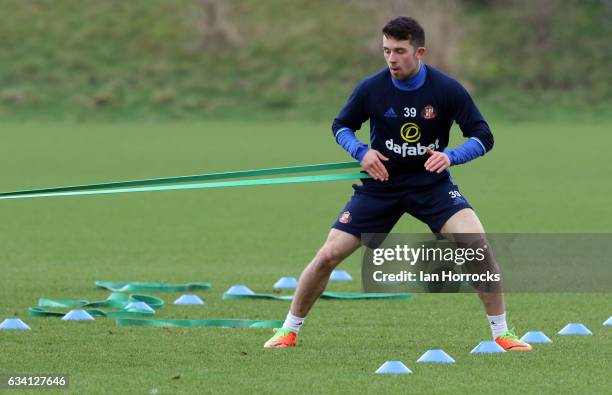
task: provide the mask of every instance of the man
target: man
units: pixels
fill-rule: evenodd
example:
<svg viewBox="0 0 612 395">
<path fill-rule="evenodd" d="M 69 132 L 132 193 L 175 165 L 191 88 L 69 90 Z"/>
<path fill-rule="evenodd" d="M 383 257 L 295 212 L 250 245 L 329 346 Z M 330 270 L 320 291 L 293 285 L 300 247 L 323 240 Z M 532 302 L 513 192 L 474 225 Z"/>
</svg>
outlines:
<svg viewBox="0 0 612 395">
<path fill-rule="evenodd" d="M 362 233 L 389 233 L 404 212 L 426 223 L 434 233 L 450 238 L 457 234 L 484 234 L 484 229 L 472 208 L 453 183 L 448 170 L 450 166 L 462 164 L 483 155 L 493 148 L 493 137 L 487 124 L 467 92 L 457 81 L 434 68 L 421 62 L 425 53 L 425 37 L 423 29 L 414 18 L 398 17 L 388 22 L 383 29 L 383 49 L 387 67 L 360 82 L 331 127 L 336 140 L 373 178 L 362 180 L 332 228 L 325 243 L 301 275 L 291 307 L 283 326 L 263 347 L 270 348 L 295 347 L 299 330 L 312 306 L 325 288 L 332 270 L 363 244 Z M 478 291 L 484 306 L 494 339 L 505 350 L 531 351 L 531 346 L 520 340 L 507 328 L 503 292 Z M 467 140 L 464 144 L 453 149 L 445 149 L 449 140 L 449 132 L 453 121 L 457 122 Z M 370 147 L 360 142 L 354 134 L 368 118 L 370 122 Z"/>
</svg>

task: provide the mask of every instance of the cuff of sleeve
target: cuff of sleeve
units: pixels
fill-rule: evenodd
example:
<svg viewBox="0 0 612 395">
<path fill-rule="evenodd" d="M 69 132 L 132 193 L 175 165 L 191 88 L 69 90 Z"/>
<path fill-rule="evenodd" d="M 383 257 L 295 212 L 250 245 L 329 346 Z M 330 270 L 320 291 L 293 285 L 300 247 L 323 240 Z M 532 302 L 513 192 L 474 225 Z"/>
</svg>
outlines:
<svg viewBox="0 0 612 395">
<path fill-rule="evenodd" d="M 355 155 L 355 159 L 359 161 L 360 162 L 368 151 L 369 151 L 369 147 L 366 145 L 362 145 L 364 146 L 359 147 L 356 152 Z"/>
<path fill-rule="evenodd" d="M 448 149 L 444 149 L 443 152 L 443 153 L 447 155 L 450 161 L 450 166 L 452 166 L 456 165 L 456 159 L 453 151 Z"/>
</svg>

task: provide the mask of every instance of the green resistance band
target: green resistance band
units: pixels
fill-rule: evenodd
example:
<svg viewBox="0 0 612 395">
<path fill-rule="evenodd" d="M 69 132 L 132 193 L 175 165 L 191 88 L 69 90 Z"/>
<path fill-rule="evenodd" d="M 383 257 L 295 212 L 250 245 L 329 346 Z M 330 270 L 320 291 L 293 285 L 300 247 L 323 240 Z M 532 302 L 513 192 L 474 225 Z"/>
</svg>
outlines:
<svg viewBox="0 0 612 395">
<path fill-rule="evenodd" d="M 95 283 L 96 287 L 106 289 L 115 292 L 176 292 L 200 290 L 205 290 L 210 288 L 211 284 L 207 282 L 202 282 L 182 284 L 172 284 L 157 282 L 138 282 L 116 281 L 96 281 Z"/>
<path fill-rule="evenodd" d="M 132 188 L 121 188 L 98 190 L 92 190 L 68 192 L 59 192 L 0 196 L 0 200 L 51 197 L 88 195 L 109 194 L 139 192 L 158 191 L 199 189 L 246 186 L 297 183 L 317 182 L 343 180 L 371 178 L 367 173 L 340 173 L 338 174 L 333 174 L 293 177 L 287 177 L 264 179 L 247 180 L 220 182 L 201 183 L 161 186 L 156 186 Z"/>
<path fill-rule="evenodd" d="M 62 192 L 91 190 L 122 187 L 132 187 L 146 185 L 153 185 L 168 184 L 197 181 L 206 181 L 226 179 L 252 177 L 310 172 L 359 168 L 360 164 L 357 162 L 341 162 L 339 163 L 333 163 L 297 166 L 229 172 L 211 173 L 183 176 L 112 182 L 55 187 L 12 191 L 0 193 L 0 196 L 10 196 Z"/>
<path fill-rule="evenodd" d="M 283 324 L 282 320 L 273 321 L 267 320 L 228 319 L 185 320 L 167 320 L 133 319 L 117 319 L 117 326 L 138 326 L 161 327 L 210 327 L 233 328 L 280 328 Z"/>
<path fill-rule="evenodd" d="M 99 309 L 86 309 L 84 310 L 93 316 L 115 318 L 151 317 L 156 313 L 150 311 L 136 308 L 125 308 L 124 310 L 118 311 L 106 311 Z M 30 316 L 43 317 L 62 317 L 67 313 L 62 311 L 52 310 L 42 307 L 31 307 L 27 310 Z"/>
<path fill-rule="evenodd" d="M 403 293 L 341 293 L 325 291 L 321 295 L 321 299 L 352 300 L 377 299 L 394 299 L 407 300 L 412 298 L 413 294 Z M 259 293 L 251 294 L 231 294 L 225 293 L 222 299 L 260 299 L 283 300 L 293 300 L 293 295 L 257 294 Z"/>
<path fill-rule="evenodd" d="M 88 307 L 93 308 L 106 307 L 123 309 L 131 302 L 144 302 L 152 308 L 155 309 L 159 309 L 163 307 L 164 301 L 158 297 L 138 294 L 134 294 L 127 296 L 121 293 L 112 292 L 107 299 L 100 301 L 95 301 L 91 302 L 86 300 L 54 300 L 46 298 L 40 298 L 38 302 L 38 307 L 69 308 L 84 308 Z"/>
</svg>

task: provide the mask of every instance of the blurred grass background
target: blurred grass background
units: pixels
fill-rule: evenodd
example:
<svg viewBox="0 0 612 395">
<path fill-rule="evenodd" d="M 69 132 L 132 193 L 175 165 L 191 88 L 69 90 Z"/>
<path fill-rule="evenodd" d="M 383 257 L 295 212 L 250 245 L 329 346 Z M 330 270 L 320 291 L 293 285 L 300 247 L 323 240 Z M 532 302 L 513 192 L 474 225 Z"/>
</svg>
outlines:
<svg viewBox="0 0 612 395">
<path fill-rule="evenodd" d="M 0 120 L 62 120 L 66 121 L 247 119 L 331 120 L 359 80 L 383 67 L 380 29 L 389 18 L 399 15 L 417 16 L 426 30 L 428 53 L 426 61 L 459 78 L 466 85 L 487 117 L 508 121 L 559 120 L 597 120 L 612 115 L 611 75 L 612 47 L 612 0 L 446 0 L 423 2 L 412 0 L 353 1 L 293 0 L 288 1 L 204 0 L 60 1 L 1 0 L 0 7 Z"/>
</svg>

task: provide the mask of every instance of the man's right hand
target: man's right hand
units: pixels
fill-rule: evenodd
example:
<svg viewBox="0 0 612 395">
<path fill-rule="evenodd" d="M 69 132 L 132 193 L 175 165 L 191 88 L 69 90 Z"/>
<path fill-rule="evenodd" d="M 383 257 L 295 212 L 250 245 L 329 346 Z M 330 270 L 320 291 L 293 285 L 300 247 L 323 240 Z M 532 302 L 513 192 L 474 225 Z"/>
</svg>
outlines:
<svg viewBox="0 0 612 395">
<path fill-rule="evenodd" d="M 373 149 L 369 149 L 362 159 L 360 163 L 363 169 L 369 174 L 376 180 L 381 181 L 387 181 L 389 177 L 388 173 L 386 169 L 381 160 L 388 161 L 389 159 L 383 155 L 378 151 Z"/>
</svg>

